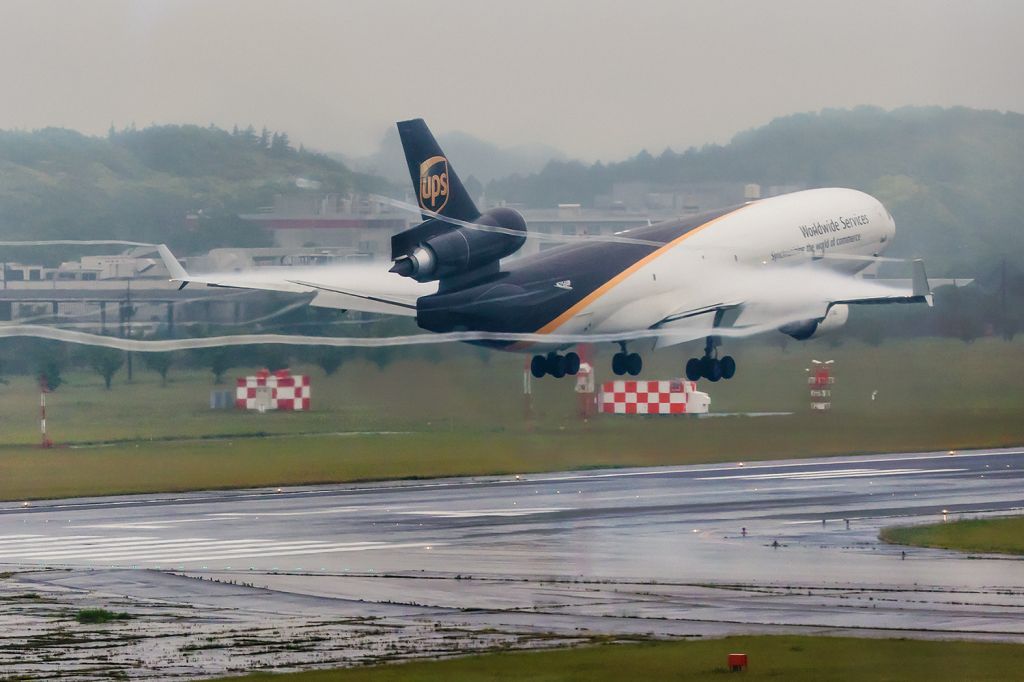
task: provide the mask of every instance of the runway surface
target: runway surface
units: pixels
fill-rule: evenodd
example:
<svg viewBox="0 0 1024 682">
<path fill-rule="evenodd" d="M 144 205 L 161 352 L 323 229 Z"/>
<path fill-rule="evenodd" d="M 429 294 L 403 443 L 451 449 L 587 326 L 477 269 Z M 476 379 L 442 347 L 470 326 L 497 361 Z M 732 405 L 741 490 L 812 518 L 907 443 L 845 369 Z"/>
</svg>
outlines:
<svg viewBox="0 0 1024 682">
<path fill-rule="evenodd" d="M 72 570 L 26 574 L 39 585 L 141 599 L 199 601 L 257 619 L 337 615 L 410 618 L 418 624 L 446 622 L 470 629 L 523 628 L 564 634 L 581 631 L 670 635 L 797 631 L 973 637 L 1024 641 L 1024 560 L 978 556 L 884 545 L 876 539 L 881 526 L 1019 512 L 1024 506 L 1024 449 L 921 453 L 755 463 L 561 473 L 540 475 L 88 499 L 0 505 L 0 571 L 59 567 Z M 234 584 L 217 587 L 181 576 L 254 584 L 252 595 Z"/>
</svg>

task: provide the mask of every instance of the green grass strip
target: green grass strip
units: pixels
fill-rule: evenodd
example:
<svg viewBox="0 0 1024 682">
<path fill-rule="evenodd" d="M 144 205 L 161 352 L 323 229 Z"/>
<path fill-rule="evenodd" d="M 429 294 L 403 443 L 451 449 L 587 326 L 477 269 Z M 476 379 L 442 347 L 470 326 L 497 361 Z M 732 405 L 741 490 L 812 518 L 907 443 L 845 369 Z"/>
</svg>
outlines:
<svg viewBox="0 0 1024 682">
<path fill-rule="evenodd" d="M 880 538 L 888 543 L 983 553 L 1001 553 L 1019 555 L 1024 555 L 1024 517 L 968 520 L 917 526 L 884 528 L 880 534 Z"/>
<path fill-rule="evenodd" d="M 749 654 L 749 668 L 735 677 L 742 680 L 835 681 L 891 680 L 935 682 L 939 680 L 996 680 L 1019 679 L 1024 665 L 1024 649 L 1021 645 L 977 642 L 794 636 L 751 636 L 699 641 L 657 642 L 637 644 L 613 644 L 536 652 L 495 653 L 441 661 L 419 662 L 340 670 L 317 671 L 286 675 L 260 674 L 235 679 L 250 682 L 269 680 L 284 682 L 426 682 L 457 680 L 464 682 L 515 680 L 533 682 L 651 680 L 732 680 L 726 668 L 726 655 L 735 651 Z"/>
</svg>

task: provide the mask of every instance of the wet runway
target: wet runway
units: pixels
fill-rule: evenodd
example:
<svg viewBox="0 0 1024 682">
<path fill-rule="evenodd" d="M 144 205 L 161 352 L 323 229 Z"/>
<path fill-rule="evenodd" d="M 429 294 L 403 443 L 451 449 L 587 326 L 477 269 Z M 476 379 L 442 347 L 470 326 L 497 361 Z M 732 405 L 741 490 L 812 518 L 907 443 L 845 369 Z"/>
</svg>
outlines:
<svg viewBox="0 0 1024 682">
<path fill-rule="evenodd" d="M 970 452 L 895 455 L 763 463 L 597 471 L 513 477 L 148 496 L 41 502 L 26 508 L 10 503 L 0 506 L 0 563 L 18 565 L 173 569 L 344 572 L 403 572 L 414 569 L 446 574 L 585 577 L 647 580 L 773 582 L 918 582 L 967 586 L 1020 584 L 1022 566 L 1001 561 L 964 564 L 943 553 L 916 552 L 910 564 L 893 562 L 900 551 L 875 542 L 880 526 L 942 520 L 967 514 L 1009 511 L 1024 507 L 1024 450 Z"/>
<path fill-rule="evenodd" d="M 945 551 L 887 547 L 876 539 L 881 526 L 1019 512 L 1024 506 L 1024 449 L 927 453 L 443 480 L 69 500 L 0 506 L 0 570 L 52 567 L 74 569 L 59 573 L 33 573 L 33 580 L 139 598 L 191 599 L 188 576 L 254 584 L 259 598 L 234 588 L 217 597 L 204 587 L 204 599 L 263 614 L 394 613 L 395 606 L 416 607 L 414 619 L 421 623 L 457 620 L 460 627 L 680 635 L 762 631 L 849 631 L 1024 640 L 1024 561 L 1002 557 L 973 557 Z"/>
</svg>

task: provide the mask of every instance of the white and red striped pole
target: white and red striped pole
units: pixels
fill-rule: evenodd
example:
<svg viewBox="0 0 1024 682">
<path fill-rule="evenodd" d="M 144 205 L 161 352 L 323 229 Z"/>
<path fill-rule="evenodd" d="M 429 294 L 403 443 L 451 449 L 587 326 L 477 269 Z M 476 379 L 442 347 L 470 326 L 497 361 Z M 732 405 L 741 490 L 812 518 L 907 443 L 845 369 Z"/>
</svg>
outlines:
<svg viewBox="0 0 1024 682">
<path fill-rule="evenodd" d="M 40 388 L 40 402 L 41 448 L 47 448 L 52 447 L 52 441 L 47 437 L 46 418 L 46 393 L 49 392 L 47 380 L 45 375 L 41 375 L 39 380 Z"/>
</svg>

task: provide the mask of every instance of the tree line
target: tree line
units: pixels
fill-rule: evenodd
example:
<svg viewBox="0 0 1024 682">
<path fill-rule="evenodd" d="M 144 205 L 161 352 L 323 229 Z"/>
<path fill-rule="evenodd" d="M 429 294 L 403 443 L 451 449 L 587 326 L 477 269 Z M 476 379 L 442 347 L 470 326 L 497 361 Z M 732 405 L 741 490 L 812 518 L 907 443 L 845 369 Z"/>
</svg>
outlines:
<svg viewBox="0 0 1024 682">
<path fill-rule="evenodd" d="M 207 370 L 213 385 L 223 385 L 232 370 L 263 368 L 274 371 L 295 366 L 316 366 L 327 376 L 332 376 L 347 363 L 362 361 L 383 369 L 399 360 L 416 360 L 435 363 L 464 358 L 467 353 L 488 361 L 491 351 L 480 347 L 425 345 L 378 347 L 291 346 L 271 344 L 227 346 L 166 352 L 129 352 L 97 346 L 74 345 L 48 340 L 25 338 L 0 338 L 0 378 L 4 373 L 44 377 L 50 390 L 57 390 L 70 372 L 93 372 L 99 376 L 108 390 L 127 378 L 130 362 L 133 373 L 140 370 L 157 374 L 165 386 L 176 371 Z M 408 319 L 373 318 L 358 320 L 353 324 L 340 312 L 301 307 L 291 313 L 291 319 L 276 327 L 258 326 L 221 328 L 202 324 L 180 325 L 178 331 L 184 338 L 271 332 L 317 336 L 387 336 L 411 334 L 421 331 Z M 158 340 L 170 338 L 165 328 L 145 335 L 135 334 L 132 338 Z"/>
<path fill-rule="evenodd" d="M 239 214 L 252 213 L 272 204 L 276 195 L 303 192 L 296 182 L 298 178 L 315 181 L 323 192 L 385 191 L 391 186 L 381 178 L 353 172 L 341 162 L 292 143 L 286 132 L 247 127 L 226 131 L 215 126 L 171 125 L 110 130 L 106 137 L 87 136 L 67 129 L 49 128 L 33 131 L 0 131 L 0 164 L 5 168 L 0 178 L 0 240 L 118 239 L 169 244 L 181 253 L 196 253 L 223 246 L 248 247 L 270 246 L 270 235 L 262 227 L 239 219 Z M 4 260 L 55 263 L 81 254 L 81 248 L 57 247 L 42 249 L 4 248 Z"/>
<path fill-rule="evenodd" d="M 1006 261 L 965 287 L 944 286 L 935 290 L 934 307 L 909 305 L 853 306 L 847 327 L 823 339 L 829 345 L 839 345 L 851 339 L 878 346 L 890 339 L 916 337 L 956 338 L 968 343 L 980 338 L 995 337 L 1011 340 L 1024 328 L 1024 269 Z M 455 344 L 366 348 L 266 345 L 231 346 L 161 353 L 132 353 L 137 368 L 157 374 L 164 386 L 175 371 L 208 370 L 212 385 L 221 385 L 233 369 L 265 368 L 273 371 L 299 365 L 319 367 L 325 376 L 332 376 L 350 362 L 370 362 L 382 370 L 397 360 L 415 360 L 432 363 L 464 361 L 468 353 L 487 362 L 492 351 L 474 346 Z M 51 389 L 58 389 L 68 371 L 92 371 L 102 378 L 107 389 L 127 379 L 128 352 L 35 339 L 0 339 L 0 372 L 45 376 Z M 419 332 L 411 320 L 382 318 L 362 320 L 348 328 L 337 326 L 351 321 L 341 312 L 299 307 L 279 327 L 219 328 L 207 325 L 185 325 L 179 330 L 190 338 L 225 334 L 278 332 L 328 336 L 390 336 Z M 789 336 L 770 332 L 759 337 L 760 342 L 791 346 Z M 168 338 L 165 329 L 141 338 L 155 339 Z"/>
</svg>

